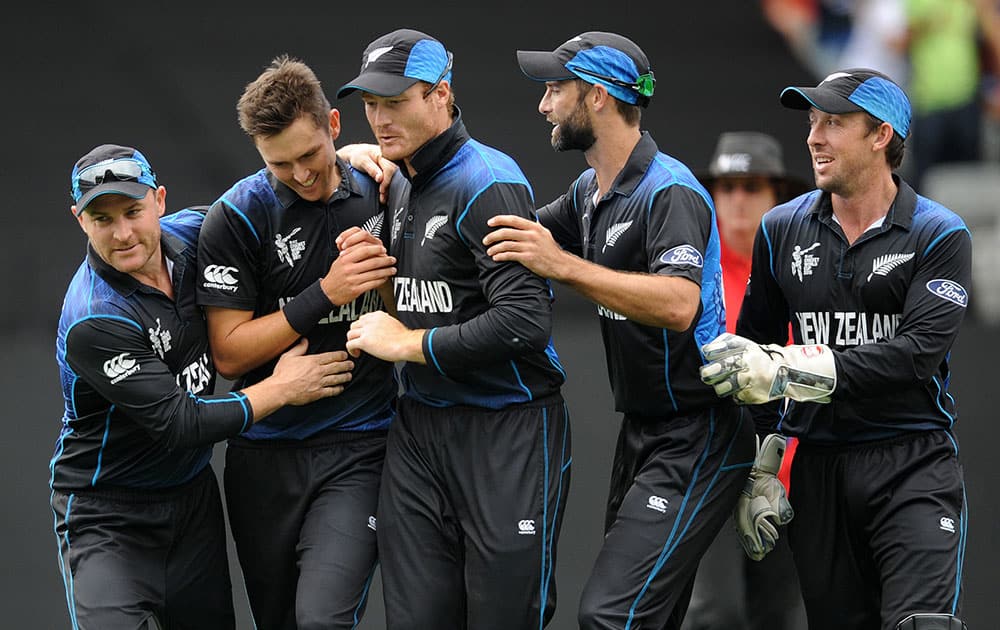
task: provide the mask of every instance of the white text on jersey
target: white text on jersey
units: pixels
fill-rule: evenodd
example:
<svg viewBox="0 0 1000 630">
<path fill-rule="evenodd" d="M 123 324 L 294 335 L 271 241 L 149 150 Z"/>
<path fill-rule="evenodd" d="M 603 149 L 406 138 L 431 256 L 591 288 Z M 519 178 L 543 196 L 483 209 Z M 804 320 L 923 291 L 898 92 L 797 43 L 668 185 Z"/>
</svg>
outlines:
<svg viewBox="0 0 1000 630">
<path fill-rule="evenodd" d="M 450 287 L 445 281 L 430 281 L 404 277 L 396 277 L 394 280 L 397 311 L 402 312 L 437 313 L 450 313 L 453 308 L 453 300 Z"/>
<path fill-rule="evenodd" d="M 821 344 L 845 347 L 863 345 L 893 338 L 902 318 L 902 314 L 893 314 L 854 312 L 798 312 L 794 314 L 798 321 L 803 344 Z"/>
<path fill-rule="evenodd" d="M 373 290 L 367 292 L 350 302 L 335 308 L 325 317 L 319 320 L 317 324 L 330 324 L 348 321 L 352 322 L 358 319 L 361 315 L 382 309 L 382 302 L 378 293 Z M 294 296 L 293 297 L 279 298 L 279 309 L 292 300 Z"/>
</svg>

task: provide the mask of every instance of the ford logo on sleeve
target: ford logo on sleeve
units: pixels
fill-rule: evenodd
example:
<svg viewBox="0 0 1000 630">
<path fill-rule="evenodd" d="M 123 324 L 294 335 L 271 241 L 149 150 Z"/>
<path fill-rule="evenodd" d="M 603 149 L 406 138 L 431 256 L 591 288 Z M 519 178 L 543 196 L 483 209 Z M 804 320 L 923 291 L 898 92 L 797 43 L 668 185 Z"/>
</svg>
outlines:
<svg viewBox="0 0 1000 630">
<path fill-rule="evenodd" d="M 968 294 L 964 287 L 956 282 L 945 279 L 935 279 L 928 282 L 926 286 L 932 294 L 964 308 L 968 306 Z"/>
<path fill-rule="evenodd" d="M 703 259 L 701 253 L 694 247 L 688 244 L 684 244 L 673 248 L 667 251 L 660 256 L 660 261 L 665 264 L 670 265 L 674 265 L 689 266 L 699 268 L 703 268 Z"/>
</svg>

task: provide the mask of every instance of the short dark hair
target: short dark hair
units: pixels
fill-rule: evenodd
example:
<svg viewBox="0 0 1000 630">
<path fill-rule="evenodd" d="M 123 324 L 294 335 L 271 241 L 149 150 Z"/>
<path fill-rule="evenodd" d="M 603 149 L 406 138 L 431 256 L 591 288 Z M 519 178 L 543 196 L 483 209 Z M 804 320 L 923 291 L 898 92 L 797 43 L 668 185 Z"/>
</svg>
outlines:
<svg viewBox="0 0 1000 630">
<path fill-rule="evenodd" d="M 899 133 L 894 131 L 892 138 L 887 146 L 886 153 L 886 160 L 891 170 L 896 171 L 901 165 L 904 157 L 905 149 L 905 140 L 901 137 Z M 874 132 L 879 126 L 885 122 L 871 115 L 866 113 L 869 128 L 868 134 Z"/>
<path fill-rule="evenodd" d="M 615 97 L 609 93 L 609 95 L 615 102 L 617 110 L 627 124 L 634 126 L 639 125 L 641 118 L 641 107 L 637 105 L 625 102 Z M 585 96 L 595 84 L 576 78 L 581 93 L 580 100 L 582 102 Z"/>
<path fill-rule="evenodd" d="M 304 62 L 286 55 L 277 56 L 262 74 L 246 86 L 237 106 L 240 127 L 252 138 L 260 136 L 272 136 L 282 132 L 302 115 L 309 115 L 319 128 L 328 126 L 331 106 L 314 72 Z"/>
</svg>

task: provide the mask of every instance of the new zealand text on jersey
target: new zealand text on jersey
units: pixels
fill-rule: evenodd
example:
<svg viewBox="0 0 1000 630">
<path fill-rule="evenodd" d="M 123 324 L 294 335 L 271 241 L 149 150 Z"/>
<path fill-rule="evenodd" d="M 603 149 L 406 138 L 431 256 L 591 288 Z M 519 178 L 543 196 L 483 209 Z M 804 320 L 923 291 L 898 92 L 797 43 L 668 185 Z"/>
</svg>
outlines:
<svg viewBox="0 0 1000 630">
<path fill-rule="evenodd" d="M 857 312 L 795 312 L 804 344 L 823 344 L 844 347 L 874 343 L 880 340 L 894 338 L 896 330 L 902 318 L 902 314 L 892 314 Z"/>
<path fill-rule="evenodd" d="M 445 281 L 428 281 L 405 277 L 396 277 L 394 280 L 397 305 L 397 311 L 402 312 L 437 313 L 447 313 L 453 310 L 453 300 L 450 287 Z"/>
<path fill-rule="evenodd" d="M 382 310 L 383 304 L 379 294 L 373 290 L 364 293 L 354 300 L 334 309 L 325 317 L 319 320 L 318 324 L 329 324 L 343 322 L 353 322 L 366 313 Z M 279 298 L 279 309 L 292 300 L 294 297 Z"/>
</svg>

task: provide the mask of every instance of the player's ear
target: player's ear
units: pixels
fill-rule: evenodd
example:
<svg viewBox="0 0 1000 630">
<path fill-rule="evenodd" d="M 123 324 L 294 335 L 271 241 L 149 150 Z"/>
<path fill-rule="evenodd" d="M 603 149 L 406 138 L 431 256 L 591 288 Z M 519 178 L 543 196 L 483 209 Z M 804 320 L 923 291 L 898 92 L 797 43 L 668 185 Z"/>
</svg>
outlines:
<svg viewBox="0 0 1000 630">
<path fill-rule="evenodd" d="M 77 205 L 72 205 L 70 209 L 71 213 L 78 223 L 81 229 L 86 233 L 86 230 L 83 223 L 84 219 L 83 216 L 84 212 L 77 212 Z"/>
<path fill-rule="evenodd" d="M 340 114 L 338 109 L 334 108 L 329 111 L 329 126 L 332 139 L 337 140 L 341 132 Z"/>
<path fill-rule="evenodd" d="M 887 148 L 894 134 L 894 131 L 890 123 L 885 122 L 881 122 L 875 130 L 873 148 L 875 151 L 884 150 Z"/>
<path fill-rule="evenodd" d="M 158 216 L 162 217 L 165 213 L 165 203 L 166 191 L 165 187 L 161 185 L 154 192 L 154 197 L 157 208 Z"/>
</svg>

